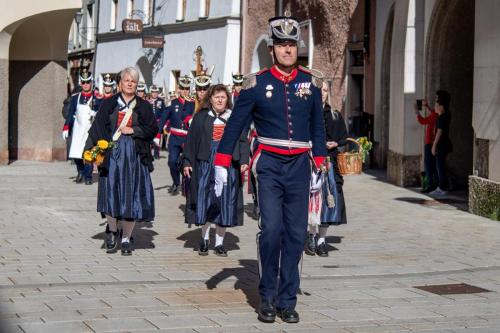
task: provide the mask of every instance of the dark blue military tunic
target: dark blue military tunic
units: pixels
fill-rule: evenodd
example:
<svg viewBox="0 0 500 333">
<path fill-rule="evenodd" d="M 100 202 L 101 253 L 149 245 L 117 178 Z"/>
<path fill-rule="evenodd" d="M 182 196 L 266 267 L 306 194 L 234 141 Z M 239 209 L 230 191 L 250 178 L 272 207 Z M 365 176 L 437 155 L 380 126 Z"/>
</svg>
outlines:
<svg viewBox="0 0 500 333">
<path fill-rule="evenodd" d="M 169 156 L 168 157 L 168 163 L 171 175 L 174 185 L 179 186 L 180 184 L 180 180 L 179 157 L 182 151 L 182 146 L 186 143 L 187 132 L 189 121 L 192 117 L 195 105 L 193 101 L 188 101 L 181 97 L 171 101 L 171 105 L 166 108 L 158 124 L 160 130 L 156 137 L 160 139 L 164 127 L 167 121 L 170 121 L 170 135 L 168 145 Z"/>
</svg>

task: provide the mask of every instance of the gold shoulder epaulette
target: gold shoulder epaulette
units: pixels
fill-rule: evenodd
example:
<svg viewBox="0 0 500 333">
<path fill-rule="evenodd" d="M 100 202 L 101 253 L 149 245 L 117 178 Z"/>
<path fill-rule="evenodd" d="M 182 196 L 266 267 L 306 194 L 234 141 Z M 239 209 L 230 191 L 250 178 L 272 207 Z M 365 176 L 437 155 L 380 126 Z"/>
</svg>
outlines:
<svg viewBox="0 0 500 333">
<path fill-rule="evenodd" d="M 299 66 L 299 69 L 304 72 L 309 74 L 312 76 L 311 81 L 313 85 L 321 89 L 323 84 L 324 76 L 322 72 L 318 70 L 314 69 L 310 69 L 302 66 Z"/>
<path fill-rule="evenodd" d="M 242 89 L 249 89 L 255 87 L 257 83 L 256 81 L 257 76 L 268 70 L 266 68 L 258 72 L 249 74 L 244 76 L 242 85 Z"/>
</svg>

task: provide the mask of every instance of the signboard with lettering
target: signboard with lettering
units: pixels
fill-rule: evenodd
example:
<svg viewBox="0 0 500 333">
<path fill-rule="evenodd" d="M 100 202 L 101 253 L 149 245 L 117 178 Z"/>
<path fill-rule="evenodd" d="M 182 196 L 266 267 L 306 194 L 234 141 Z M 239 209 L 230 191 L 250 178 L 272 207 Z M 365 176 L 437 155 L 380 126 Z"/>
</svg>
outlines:
<svg viewBox="0 0 500 333">
<path fill-rule="evenodd" d="M 159 35 L 155 36 L 156 35 L 151 35 L 149 36 L 143 36 L 142 41 L 143 48 L 163 48 L 164 44 L 164 37 L 163 35 Z"/>
<path fill-rule="evenodd" d="M 124 19 L 122 22 L 122 29 L 124 33 L 134 34 L 138 34 L 142 33 L 143 29 L 143 24 L 142 20 L 138 19 Z"/>
</svg>

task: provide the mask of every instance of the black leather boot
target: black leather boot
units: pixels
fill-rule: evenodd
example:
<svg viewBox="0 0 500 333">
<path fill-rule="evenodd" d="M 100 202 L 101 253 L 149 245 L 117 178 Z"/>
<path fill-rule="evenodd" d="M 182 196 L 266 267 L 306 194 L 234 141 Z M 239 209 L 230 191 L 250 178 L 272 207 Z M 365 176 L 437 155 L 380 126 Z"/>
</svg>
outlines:
<svg viewBox="0 0 500 333">
<path fill-rule="evenodd" d="M 299 315 L 294 309 L 288 308 L 286 309 L 281 309 L 283 310 L 278 309 L 277 312 L 278 316 L 286 323 L 298 323 L 299 321 Z"/>
<path fill-rule="evenodd" d="M 273 323 L 275 320 L 276 314 L 276 310 L 274 305 L 272 301 L 266 300 L 262 300 L 258 310 L 258 320 L 259 320 L 266 323 Z"/>
<path fill-rule="evenodd" d="M 308 234 L 307 243 L 306 241 L 306 246 L 305 250 L 306 254 L 313 256 L 316 254 L 316 242 L 315 235 L 313 234 Z"/>
<path fill-rule="evenodd" d="M 79 172 L 75 180 L 76 183 L 81 183 L 83 182 L 83 178 L 84 178 L 82 174 L 80 173 Z"/>
</svg>

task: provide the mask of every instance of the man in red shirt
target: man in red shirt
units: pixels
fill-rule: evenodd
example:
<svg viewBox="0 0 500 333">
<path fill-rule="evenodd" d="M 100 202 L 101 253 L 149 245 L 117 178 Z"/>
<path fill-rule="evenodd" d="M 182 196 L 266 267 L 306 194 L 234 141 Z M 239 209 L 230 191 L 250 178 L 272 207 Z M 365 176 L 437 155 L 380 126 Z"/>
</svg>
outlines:
<svg viewBox="0 0 500 333">
<path fill-rule="evenodd" d="M 422 116 L 419 109 L 415 105 L 415 111 L 417 116 L 417 120 L 420 124 L 425 126 L 424 155 L 424 160 L 425 174 L 427 178 L 427 184 L 423 186 L 422 193 L 428 193 L 432 191 L 436 188 L 437 184 L 437 173 L 435 157 L 432 153 L 432 147 L 434 139 L 435 132 L 435 128 L 436 120 L 438 116 L 434 109 L 430 107 L 426 99 L 422 100 L 422 104 L 430 113 L 426 116 Z"/>
</svg>

